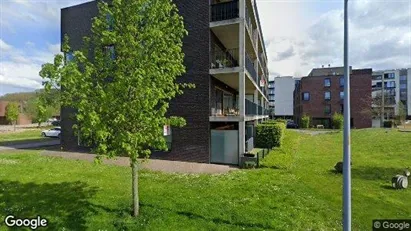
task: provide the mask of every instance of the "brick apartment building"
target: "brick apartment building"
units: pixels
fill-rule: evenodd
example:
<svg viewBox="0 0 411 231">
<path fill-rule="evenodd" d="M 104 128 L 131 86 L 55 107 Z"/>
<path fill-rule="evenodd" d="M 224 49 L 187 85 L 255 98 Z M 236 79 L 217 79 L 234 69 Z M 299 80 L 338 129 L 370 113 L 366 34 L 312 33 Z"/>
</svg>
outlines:
<svg viewBox="0 0 411 231">
<path fill-rule="evenodd" d="M 171 128 L 171 134 L 168 138 L 171 142 L 171 151 L 165 152 L 153 153 L 152 158 L 209 163 L 238 164 L 240 155 L 253 147 L 254 126 L 260 121 L 268 118 L 266 108 L 268 108 L 267 83 L 268 76 L 267 57 L 255 0 L 209 1 L 198 1 L 174 0 L 184 21 L 188 34 L 183 41 L 183 49 L 185 56 L 186 73 L 179 80 L 195 84 L 197 88 L 185 90 L 184 94 L 174 99 L 170 104 L 169 114 L 186 118 L 187 124 L 184 128 Z M 98 14 L 96 0 L 88 3 L 61 9 L 61 38 L 66 34 L 70 37 L 70 45 L 73 50 L 81 49 L 83 36 L 89 36 L 92 23 L 91 19 Z M 73 122 L 71 115 L 74 111 L 62 107 L 62 145 L 64 149 L 72 149 L 78 147 L 78 140 L 72 129 Z M 70 58 L 70 53 L 65 55 Z"/>
<path fill-rule="evenodd" d="M 300 124 L 302 115 L 307 115 L 311 117 L 311 126 L 322 125 L 327 128 L 331 128 L 331 118 L 334 113 L 343 113 L 344 109 L 343 98 L 344 100 L 344 71 L 343 67 L 330 67 L 324 68 L 313 69 L 308 76 L 302 78 L 296 86 L 294 93 L 294 106 L 295 120 Z M 361 69 L 353 70 L 350 67 L 351 107 L 351 125 L 355 128 L 368 128 L 372 126 L 371 95 L 372 89 L 370 86 L 372 78 L 372 69 Z"/>
</svg>

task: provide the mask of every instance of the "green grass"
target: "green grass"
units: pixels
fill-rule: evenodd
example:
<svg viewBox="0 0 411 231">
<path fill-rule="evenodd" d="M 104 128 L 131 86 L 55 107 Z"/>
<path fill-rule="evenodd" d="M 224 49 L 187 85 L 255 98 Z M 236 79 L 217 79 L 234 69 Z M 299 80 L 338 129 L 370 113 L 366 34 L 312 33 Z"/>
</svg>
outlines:
<svg viewBox="0 0 411 231">
<path fill-rule="evenodd" d="M 131 205 L 130 169 L 126 167 L 96 165 L 87 162 L 40 156 L 37 151 L 27 151 L 20 154 L 0 154 L 0 221 L 8 214 L 14 214 L 22 217 L 40 215 L 49 219 L 49 229 L 82 230 L 88 229 L 119 230 L 341 230 L 342 176 L 334 173 L 332 168 L 342 157 L 342 133 L 323 134 L 314 136 L 287 131 L 283 147 L 272 151 L 264 161 L 265 168 L 250 170 L 240 170 L 221 175 L 203 175 L 167 174 L 145 171 L 140 171 L 140 183 L 141 215 L 137 218 L 129 217 Z M 352 134 L 352 165 L 353 230 L 371 230 L 371 219 L 386 218 L 411 218 L 411 207 L 409 201 L 411 190 L 394 190 L 390 188 L 390 178 L 406 167 L 411 167 L 411 133 L 369 129 L 371 130 L 354 130 Z"/>
<path fill-rule="evenodd" d="M 41 137 L 41 131 L 48 129 L 46 128 L 39 128 L 37 129 L 29 129 L 27 130 L 14 132 L 0 133 L 0 145 L 9 144 L 33 142 L 45 139 Z"/>
</svg>

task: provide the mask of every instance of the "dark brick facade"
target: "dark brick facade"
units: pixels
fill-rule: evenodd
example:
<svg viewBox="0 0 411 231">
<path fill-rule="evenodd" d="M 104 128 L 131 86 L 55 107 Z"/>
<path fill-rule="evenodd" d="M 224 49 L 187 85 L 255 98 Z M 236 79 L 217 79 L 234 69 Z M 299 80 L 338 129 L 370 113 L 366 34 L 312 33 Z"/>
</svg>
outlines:
<svg viewBox="0 0 411 231">
<path fill-rule="evenodd" d="M 327 75 L 323 76 L 313 76 L 303 77 L 300 83 L 297 87 L 294 94 L 295 106 L 294 110 L 298 123 L 303 115 L 309 115 L 314 123 L 313 125 L 321 123 L 319 120 L 328 120 L 330 123 L 330 119 L 334 113 L 343 113 L 343 99 L 340 98 L 340 92 L 344 92 L 344 87 L 340 85 L 340 78 L 343 78 L 343 75 Z M 371 85 L 372 69 L 363 69 L 359 70 L 353 70 L 350 77 L 351 91 L 351 110 L 352 126 L 356 128 L 367 128 L 372 127 L 371 106 Z M 309 101 L 304 101 L 303 96 L 305 92 L 309 93 L 310 97 Z M 327 91 L 331 92 L 331 98 L 328 100 L 325 99 L 325 92 Z M 330 79 L 331 83 L 329 87 L 326 87 L 324 83 L 326 78 Z M 326 105 L 330 105 L 331 109 L 330 113 L 325 113 L 325 109 Z"/>
<path fill-rule="evenodd" d="M 157 158 L 173 160 L 201 162 L 210 163 L 210 139 L 209 106 L 210 102 L 209 49 L 210 37 L 209 20 L 209 1 L 197 1 L 175 0 L 179 13 L 183 16 L 188 35 L 184 39 L 183 50 L 185 54 L 185 59 L 186 73 L 178 80 L 182 82 L 195 83 L 196 89 L 185 90 L 184 94 L 177 97 L 170 103 L 169 115 L 180 116 L 186 118 L 187 124 L 184 128 L 172 128 L 172 150 L 169 152 L 161 152 L 153 153 L 152 158 Z M 74 51 L 81 48 L 83 36 L 90 35 L 91 23 L 91 18 L 98 14 L 97 6 L 96 2 L 90 2 L 76 6 L 62 9 L 61 16 L 61 28 L 62 40 L 64 34 L 68 34 L 70 38 L 70 44 Z M 63 108 L 61 113 L 62 119 L 62 144 L 64 149 L 70 149 L 77 146 L 77 140 L 73 134 L 72 130 L 73 120 L 69 118 L 73 110 Z"/>
</svg>

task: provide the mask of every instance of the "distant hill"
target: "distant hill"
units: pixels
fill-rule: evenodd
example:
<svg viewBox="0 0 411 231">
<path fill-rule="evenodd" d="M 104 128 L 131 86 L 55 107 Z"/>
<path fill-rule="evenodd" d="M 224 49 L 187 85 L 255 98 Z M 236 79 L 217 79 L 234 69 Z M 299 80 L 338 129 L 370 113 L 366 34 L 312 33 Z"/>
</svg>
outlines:
<svg viewBox="0 0 411 231">
<path fill-rule="evenodd" d="M 30 92 L 29 92 L 11 93 L 0 96 L 0 101 L 13 101 L 15 102 L 28 101 L 32 99 L 36 98 L 36 94 L 40 91 L 36 90 L 36 91 Z"/>
</svg>

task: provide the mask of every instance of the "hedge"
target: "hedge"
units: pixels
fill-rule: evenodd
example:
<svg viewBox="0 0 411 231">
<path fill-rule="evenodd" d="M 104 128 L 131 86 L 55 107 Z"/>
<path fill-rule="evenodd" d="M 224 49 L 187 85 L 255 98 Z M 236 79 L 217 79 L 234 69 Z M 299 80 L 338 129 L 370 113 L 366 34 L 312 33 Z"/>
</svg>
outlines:
<svg viewBox="0 0 411 231">
<path fill-rule="evenodd" d="M 282 123 L 286 125 L 287 124 L 287 120 L 283 119 L 277 119 L 273 120 L 267 120 L 262 123 L 265 124 L 271 124 Z"/>
<path fill-rule="evenodd" d="M 332 120 L 333 128 L 336 129 L 342 129 L 343 127 L 344 122 L 344 118 L 342 114 L 338 113 L 336 113 L 332 116 Z"/>
<path fill-rule="evenodd" d="M 301 119 L 301 128 L 309 128 L 310 126 L 310 117 L 306 115 L 304 115 Z"/>
<path fill-rule="evenodd" d="M 286 125 L 282 123 L 278 123 L 268 124 L 258 124 L 256 127 L 256 131 L 255 144 L 257 148 L 266 148 L 271 149 L 274 147 L 280 147 L 282 143 L 284 136 Z"/>
</svg>

